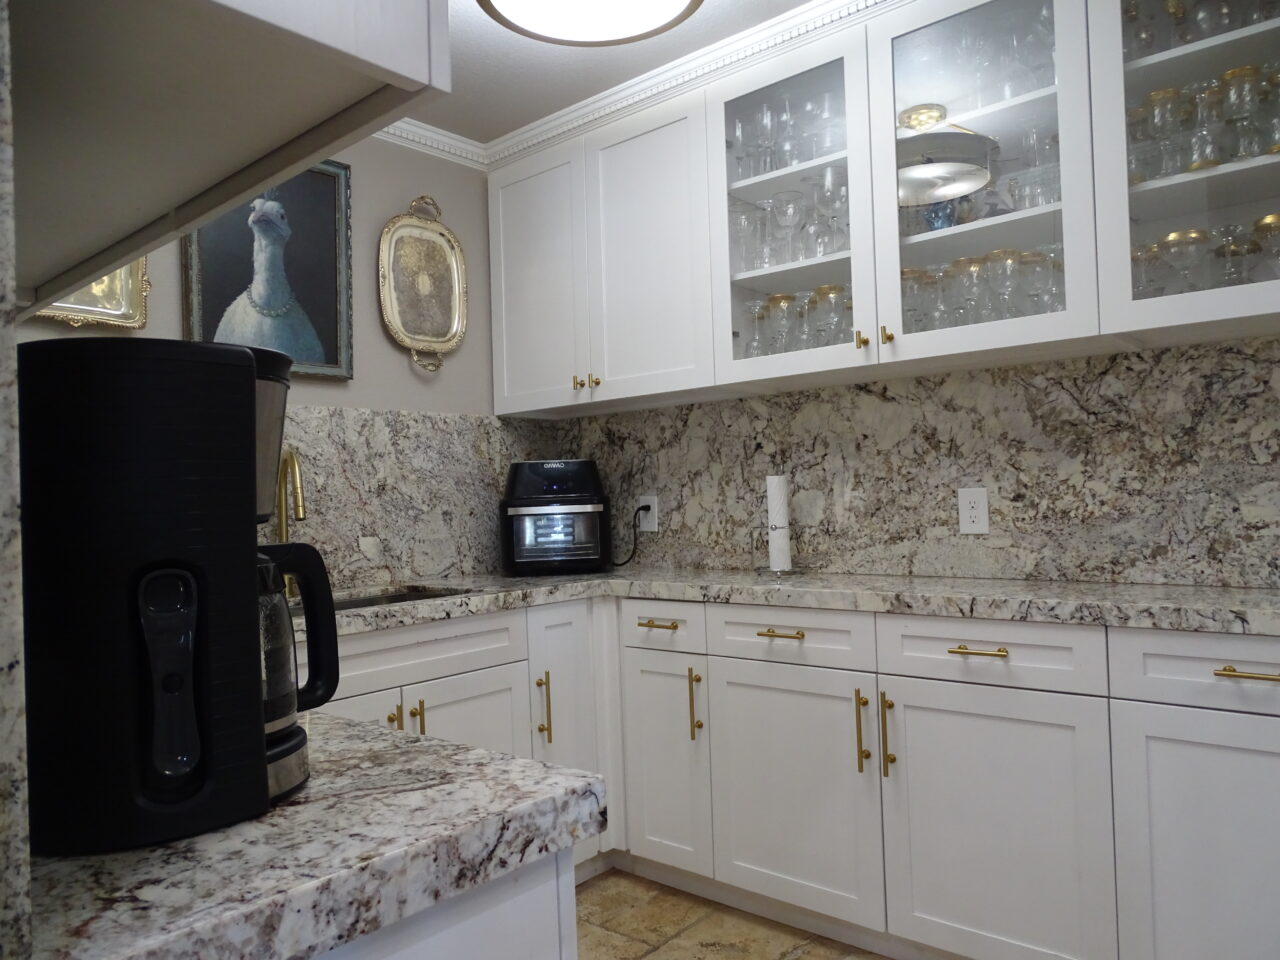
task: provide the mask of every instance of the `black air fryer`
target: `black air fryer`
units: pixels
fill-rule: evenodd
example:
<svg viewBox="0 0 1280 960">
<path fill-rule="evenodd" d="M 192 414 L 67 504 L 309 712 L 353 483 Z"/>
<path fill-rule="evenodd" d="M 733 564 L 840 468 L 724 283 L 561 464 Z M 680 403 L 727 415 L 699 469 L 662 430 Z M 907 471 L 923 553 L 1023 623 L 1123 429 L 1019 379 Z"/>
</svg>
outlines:
<svg viewBox="0 0 1280 960">
<path fill-rule="evenodd" d="M 500 522 L 504 568 L 510 574 L 562 574 L 600 571 L 610 566 L 610 507 L 593 460 L 517 461 L 509 467 L 505 497 L 500 503 Z"/>
<path fill-rule="evenodd" d="M 40 854 L 84 854 L 136 847 L 200 833 L 264 813 L 269 801 L 263 706 L 264 664 L 260 641 L 256 477 L 273 486 L 287 389 L 288 357 L 241 347 L 142 339 L 65 338 L 23 344 L 18 349 L 23 530 L 23 560 L 31 847 Z"/>
</svg>

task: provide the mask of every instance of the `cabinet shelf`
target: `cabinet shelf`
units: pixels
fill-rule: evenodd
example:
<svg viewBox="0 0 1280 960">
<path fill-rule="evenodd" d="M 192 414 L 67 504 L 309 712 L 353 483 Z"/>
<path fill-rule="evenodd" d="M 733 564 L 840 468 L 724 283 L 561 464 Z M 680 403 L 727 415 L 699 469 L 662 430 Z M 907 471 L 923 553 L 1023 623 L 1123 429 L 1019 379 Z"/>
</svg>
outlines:
<svg viewBox="0 0 1280 960">
<path fill-rule="evenodd" d="M 848 285 L 850 273 L 850 251 L 845 250 L 824 256 L 736 274 L 731 279 L 736 286 L 765 294 L 786 293 L 813 288 L 820 284 L 837 282 Z"/>
<path fill-rule="evenodd" d="M 731 195 L 741 200 L 754 203 L 770 198 L 775 193 L 787 190 L 802 190 L 804 185 L 803 179 L 819 169 L 833 164 L 845 167 L 847 152 L 842 150 L 803 163 L 790 166 L 780 170 L 736 181 L 729 185 L 728 190 Z"/>
<path fill-rule="evenodd" d="M 1271 154 L 1207 169 L 1149 181 L 1133 186 L 1129 191 L 1130 218 L 1136 222 L 1163 220 L 1185 215 L 1203 219 L 1207 210 L 1221 209 L 1277 196 L 1280 190 L 1280 154 Z M 1276 199 L 1275 210 L 1269 212 L 1280 212 L 1280 199 Z"/>
<path fill-rule="evenodd" d="M 1051 85 L 1010 99 L 948 117 L 944 124 L 934 129 L 944 129 L 948 126 L 959 126 L 993 138 L 1002 145 L 1007 141 L 1018 144 L 1019 153 L 1021 135 L 1029 125 L 1046 120 L 1051 114 L 1056 126 L 1056 85 Z"/>
<path fill-rule="evenodd" d="M 1061 203 L 1055 203 L 903 238 L 901 242 L 901 262 L 903 267 L 918 267 L 952 260 L 959 257 L 984 255 L 992 250 L 1009 248 L 1026 250 L 1061 238 Z"/>
<path fill-rule="evenodd" d="M 1142 97 L 1150 91 L 1173 86 L 1180 87 L 1194 80 L 1212 78 L 1233 67 L 1253 63 L 1258 65 L 1275 58 L 1280 44 L 1280 19 L 1274 19 L 1131 61 L 1125 65 L 1126 95 L 1132 98 Z"/>
</svg>

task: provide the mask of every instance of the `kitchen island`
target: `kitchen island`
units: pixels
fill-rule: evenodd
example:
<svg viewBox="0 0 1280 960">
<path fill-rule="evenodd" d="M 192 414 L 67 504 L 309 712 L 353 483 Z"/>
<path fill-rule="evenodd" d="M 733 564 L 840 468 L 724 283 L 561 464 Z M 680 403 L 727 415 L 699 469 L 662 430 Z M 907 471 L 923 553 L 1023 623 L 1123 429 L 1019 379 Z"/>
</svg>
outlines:
<svg viewBox="0 0 1280 960">
<path fill-rule="evenodd" d="M 258 819 L 157 847 L 93 857 L 33 858 L 32 881 L 34 957 L 97 960 L 259 957 L 305 958 L 336 950 L 332 957 L 465 956 L 574 957 L 572 844 L 600 832 L 605 822 L 603 778 L 430 738 L 414 737 L 316 713 L 310 718 L 311 779 L 302 791 Z M 92 791 L 85 791 L 85 816 L 93 816 Z"/>
</svg>

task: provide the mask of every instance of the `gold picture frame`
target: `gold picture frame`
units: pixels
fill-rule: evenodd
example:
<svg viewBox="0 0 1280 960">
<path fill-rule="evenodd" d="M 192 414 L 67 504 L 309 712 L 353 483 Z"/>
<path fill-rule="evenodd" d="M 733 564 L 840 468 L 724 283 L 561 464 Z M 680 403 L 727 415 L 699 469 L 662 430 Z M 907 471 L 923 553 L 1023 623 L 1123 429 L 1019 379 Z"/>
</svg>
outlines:
<svg viewBox="0 0 1280 960">
<path fill-rule="evenodd" d="M 64 322 L 74 327 L 90 324 L 133 329 L 144 329 L 147 321 L 147 300 L 150 284 L 146 269 L 146 257 L 142 257 L 69 295 L 64 299 L 52 303 L 37 313 L 36 317 Z"/>
<path fill-rule="evenodd" d="M 415 363 L 434 373 L 441 368 L 445 354 L 459 348 L 466 331 L 467 293 L 465 262 L 461 245 L 456 236 L 440 221 L 441 209 L 433 198 L 421 195 L 410 204 L 408 213 L 391 218 L 382 231 L 378 256 L 379 301 L 384 325 L 397 343 L 409 350 Z"/>
</svg>

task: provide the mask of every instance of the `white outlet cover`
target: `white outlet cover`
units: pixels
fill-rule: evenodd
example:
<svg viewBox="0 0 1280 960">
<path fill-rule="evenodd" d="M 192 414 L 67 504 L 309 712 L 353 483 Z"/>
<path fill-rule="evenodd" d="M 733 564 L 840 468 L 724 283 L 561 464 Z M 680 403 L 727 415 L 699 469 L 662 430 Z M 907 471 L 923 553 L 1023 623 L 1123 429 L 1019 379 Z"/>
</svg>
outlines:
<svg viewBox="0 0 1280 960">
<path fill-rule="evenodd" d="M 962 488 L 957 491 L 958 495 L 959 530 L 960 534 L 989 534 L 989 524 L 988 497 L 986 488 Z"/>
<path fill-rule="evenodd" d="M 658 508 L 656 495 L 645 495 L 637 498 L 636 508 L 648 504 L 651 509 L 640 514 L 638 530 L 642 532 L 658 532 Z"/>
</svg>

